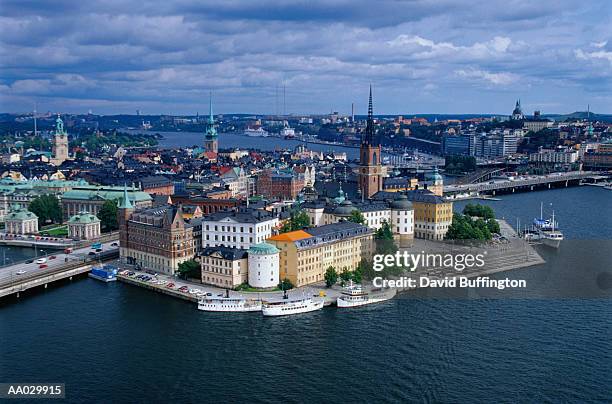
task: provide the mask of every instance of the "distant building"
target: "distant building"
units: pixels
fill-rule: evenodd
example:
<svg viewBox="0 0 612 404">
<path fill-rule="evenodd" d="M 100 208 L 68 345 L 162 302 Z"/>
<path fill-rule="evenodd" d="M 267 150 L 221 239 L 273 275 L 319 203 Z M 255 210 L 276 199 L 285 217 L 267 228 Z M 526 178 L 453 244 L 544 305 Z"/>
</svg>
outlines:
<svg viewBox="0 0 612 404">
<path fill-rule="evenodd" d="M 210 99 L 209 112 L 209 118 L 206 125 L 206 130 L 204 138 L 204 150 L 209 153 L 213 153 L 216 155 L 218 152 L 218 135 L 216 130 L 215 125 L 212 106 L 212 95 Z"/>
<path fill-rule="evenodd" d="M 596 169 L 608 169 L 612 168 L 612 143 L 603 143 L 598 146 L 596 151 L 590 151 L 586 152 L 583 156 L 583 162 L 585 167 Z"/>
<path fill-rule="evenodd" d="M 166 177 L 159 175 L 154 176 L 148 176 L 144 177 L 139 180 L 140 186 L 143 192 L 154 195 L 170 195 L 174 194 L 175 190 L 174 183 Z"/>
<path fill-rule="evenodd" d="M 529 131 L 533 132 L 537 132 L 547 128 L 551 128 L 553 126 L 553 122 L 549 120 L 545 119 L 537 119 L 533 118 L 535 119 L 530 119 L 524 120 L 523 124 L 523 128 Z"/>
<path fill-rule="evenodd" d="M 220 177 L 223 183 L 231 192 L 231 198 L 245 198 L 249 196 L 249 177 L 242 167 L 222 167 L 220 171 Z"/>
<path fill-rule="evenodd" d="M 77 238 L 81 240 L 89 240 L 99 238 L 101 233 L 100 219 L 96 216 L 86 212 L 82 212 L 84 213 L 72 216 L 68 221 L 68 236 L 72 238 Z"/>
<path fill-rule="evenodd" d="M 502 157 L 508 156 L 516 153 L 518 146 L 518 136 L 513 133 L 492 133 L 494 134 L 489 134 L 478 136 L 475 141 L 475 156 L 487 158 Z"/>
<path fill-rule="evenodd" d="M 351 222 L 341 222 L 304 230 L 294 231 L 277 235 L 268 239 L 268 243 L 275 245 L 280 251 L 279 264 L 280 280 L 289 279 L 293 285 L 298 287 L 317 282 L 323 282 L 325 271 L 331 266 L 339 273 L 345 270 L 354 271 L 363 257 L 370 259 L 373 253 L 373 231 L 365 226 Z"/>
<path fill-rule="evenodd" d="M 58 114 L 56 122 L 56 128 L 54 137 L 53 142 L 53 157 L 50 161 L 52 165 L 60 166 L 64 161 L 68 160 L 69 154 L 69 149 L 68 136 L 64 129 L 63 122 Z"/>
<path fill-rule="evenodd" d="M 511 120 L 524 120 L 524 118 L 525 118 L 521 108 L 520 100 L 517 100 L 516 104 L 511 116 Z"/>
<path fill-rule="evenodd" d="M 257 194 L 269 199 L 282 200 L 295 200 L 300 192 L 305 187 L 305 179 L 304 174 L 299 174 L 290 169 L 286 170 L 268 169 L 261 172 L 258 176 L 256 184 L 257 190 Z"/>
<path fill-rule="evenodd" d="M 529 154 L 529 163 L 539 163 L 562 164 L 570 164 L 575 163 L 578 159 L 578 151 L 571 149 L 553 150 L 541 149 L 537 153 L 533 153 Z"/>
</svg>

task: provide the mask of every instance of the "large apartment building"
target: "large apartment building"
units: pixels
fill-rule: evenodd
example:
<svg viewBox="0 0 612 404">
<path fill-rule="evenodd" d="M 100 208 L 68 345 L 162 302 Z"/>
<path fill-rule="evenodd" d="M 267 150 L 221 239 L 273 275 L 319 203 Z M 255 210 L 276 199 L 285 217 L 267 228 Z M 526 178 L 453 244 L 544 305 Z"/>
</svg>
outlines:
<svg viewBox="0 0 612 404">
<path fill-rule="evenodd" d="M 355 270 L 362 258 L 371 258 L 373 251 L 373 230 L 365 226 L 351 222 L 340 222 L 303 230 L 294 231 L 277 235 L 268 239 L 268 243 L 272 244 L 280 251 L 279 260 L 280 279 L 289 279 L 296 287 L 323 281 L 325 272 L 331 265 L 339 273 L 346 269 L 350 271 Z"/>
<path fill-rule="evenodd" d="M 195 254 L 195 244 L 192 224 L 186 222 L 179 207 L 171 205 L 139 210 L 135 210 L 126 190 L 121 200 L 118 211 L 118 217 L 120 237 L 120 257 L 125 263 L 138 265 L 142 267 L 169 274 L 174 274 L 180 263 L 192 259 Z"/>
</svg>

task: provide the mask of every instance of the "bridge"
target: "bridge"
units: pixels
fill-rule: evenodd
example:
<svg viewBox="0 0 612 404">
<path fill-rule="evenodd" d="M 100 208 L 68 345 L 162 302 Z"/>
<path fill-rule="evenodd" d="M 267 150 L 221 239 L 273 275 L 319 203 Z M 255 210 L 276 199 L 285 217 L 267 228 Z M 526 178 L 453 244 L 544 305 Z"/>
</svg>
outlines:
<svg viewBox="0 0 612 404">
<path fill-rule="evenodd" d="M 65 279 L 70 279 L 74 276 L 91 271 L 92 266 L 100 262 L 117 259 L 119 255 L 119 248 L 115 242 L 108 242 L 102 245 L 102 251 L 90 255 L 91 248 L 82 248 L 69 254 L 62 253 L 55 255 L 47 255 L 38 259 L 45 259 L 45 267 L 41 268 L 43 263 L 39 264 L 31 260 L 0 268 L 0 298 L 10 295 L 15 295 L 19 297 L 21 292 L 40 286 L 47 288 L 48 284 Z"/>
<path fill-rule="evenodd" d="M 494 175 L 499 174 L 505 170 L 503 166 L 502 168 L 486 168 L 480 169 L 473 173 L 460 178 L 456 181 L 455 185 L 465 184 L 478 183 L 490 180 Z"/>
<path fill-rule="evenodd" d="M 491 181 L 483 183 L 465 184 L 450 184 L 444 186 L 444 195 L 451 198 L 470 196 L 474 196 L 483 193 L 490 193 L 494 195 L 498 192 L 512 192 L 530 190 L 543 187 L 551 188 L 554 186 L 566 186 L 578 184 L 586 180 L 594 182 L 608 178 L 596 172 L 584 171 L 572 171 L 574 172 L 556 173 L 538 176 L 524 176 L 511 179 Z"/>
</svg>

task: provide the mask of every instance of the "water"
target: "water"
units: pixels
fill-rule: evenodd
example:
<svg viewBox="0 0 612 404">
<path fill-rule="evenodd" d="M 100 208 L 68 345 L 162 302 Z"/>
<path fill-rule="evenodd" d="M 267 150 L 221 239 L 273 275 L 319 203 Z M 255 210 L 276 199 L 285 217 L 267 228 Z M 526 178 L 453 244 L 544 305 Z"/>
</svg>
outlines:
<svg viewBox="0 0 612 404">
<path fill-rule="evenodd" d="M 491 202 L 501 217 L 519 215 L 527 220 L 539 213 L 539 200 L 553 201 L 563 230 L 577 240 L 566 240 L 559 251 L 541 249 L 549 262 L 542 266 L 498 275 L 528 278 L 529 291 L 457 291 L 450 297 L 434 291 L 424 291 L 404 299 L 396 299 L 377 306 L 343 311 L 332 309 L 286 318 L 264 318 L 258 313 L 232 315 L 198 312 L 193 304 L 120 283 L 106 285 L 88 278 L 32 294 L 16 303 L 9 302 L 0 307 L 0 381 L 66 382 L 68 401 L 175 402 L 361 402 L 365 401 L 474 402 L 608 402 L 612 396 L 612 305 L 610 300 L 612 288 L 610 244 L 612 227 L 602 208 L 610 203 L 611 192 L 597 188 L 583 187 L 575 189 L 502 196 L 503 201 Z"/>
<path fill-rule="evenodd" d="M 299 140 L 270 137 L 265 138 L 261 137 L 250 137 L 239 134 L 231 133 L 221 133 L 219 136 L 219 149 L 227 148 L 258 149 L 264 151 L 273 151 L 277 149 L 290 149 L 292 150 L 303 142 Z M 201 146 L 203 141 L 203 134 L 196 132 L 159 132 L 163 137 L 159 142 L 159 146 L 167 148 L 171 148 Z M 348 159 L 356 159 L 359 155 L 359 148 L 312 143 L 308 143 L 308 149 L 318 152 L 328 152 L 333 151 L 346 153 Z"/>
</svg>

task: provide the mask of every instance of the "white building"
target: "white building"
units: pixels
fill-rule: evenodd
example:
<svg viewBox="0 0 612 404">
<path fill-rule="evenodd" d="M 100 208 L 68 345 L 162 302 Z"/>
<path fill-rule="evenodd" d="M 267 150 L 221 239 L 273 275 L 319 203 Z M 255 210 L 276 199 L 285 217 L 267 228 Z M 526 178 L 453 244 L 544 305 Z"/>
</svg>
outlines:
<svg viewBox="0 0 612 404">
<path fill-rule="evenodd" d="M 402 246 L 410 243 L 414 237 L 414 211 L 411 203 L 404 194 L 398 193 L 395 199 L 389 202 L 369 200 L 354 203 L 344 198 L 344 193 L 340 189 L 339 196 L 330 201 L 320 200 L 303 203 L 303 209 L 309 216 L 311 226 L 316 227 L 339 222 L 350 218 L 353 211 L 361 212 L 365 220 L 365 225 L 371 229 L 378 230 L 386 221 L 390 225 L 392 233 Z"/>
<path fill-rule="evenodd" d="M 543 149 L 536 153 L 531 153 L 529 156 L 529 161 L 532 162 L 542 163 L 571 164 L 577 161 L 579 156 L 578 151 L 570 149 L 550 150 Z"/>
<path fill-rule="evenodd" d="M 99 238 L 101 234 L 101 230 L 100 219 L 96 216 L 87 212 L 83 212 L 73 216 L 68 220 L 68 236 L 72 238 L 77 238 L 81 240 L 90 240 Z"/>
<path fill-rule="evenodd" d="M 246 209 L 239 211 L 226 211 L 213 213 L 203 218 L 202 223 L 202 248 L 222 246 L 243 249 L 248 249 L 255 244 L 261 243 L 271 236 L 274 228 L 278 227 L 279 223 L 279 219 L 267 212 L 251 209 Z"/>
<path fill-rule="evenodd" d="M 248 281 L 249 285 L 255 288 L 273 288 L 277 286 L 279 282 L 279 250 L 273 245 L 266 243 L 259 243 L 251 247 L 248 251 Z"/>
<path fill-rule="evenodd" d="M 227 186 L 232 193 L 232 197 L 239 198 L 246 198 L 249 194 L 249 176 L 245 172 L 243 168 L 239 167 L 234 167 L 220 175 L 223 185 Z"/>
<path fill-rule="evenodd" d="M 16 208 L 9 213 L 9 214 L 5 216 L 5 225 L 6 233 L 11 234 L 33 234 L 38 233 L 38 216 L 27 210 L 20 208 Z"/>
</svg>

